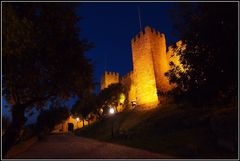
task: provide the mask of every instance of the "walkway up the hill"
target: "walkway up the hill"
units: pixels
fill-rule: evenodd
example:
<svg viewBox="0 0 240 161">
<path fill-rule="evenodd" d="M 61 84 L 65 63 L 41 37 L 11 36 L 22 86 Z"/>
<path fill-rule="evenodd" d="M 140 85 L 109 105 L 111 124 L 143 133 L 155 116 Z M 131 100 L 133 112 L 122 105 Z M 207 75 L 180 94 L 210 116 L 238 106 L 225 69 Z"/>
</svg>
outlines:
<svg viewBox="0 0 240 161">
<path fill-rule="evenodd" d="M 145 159 L 153 158 L 151 159 L 158 158 L 170 158 L 169 156 L 163 155 L 142 150 L 115 144 L 104 142 L 99 141 L 91 139 L 79 137 L 71 135 L 49 135 L 46 139 L 39 141 L 32 146 L 26 151 L 14 157 L 17 158 L 22 158 L 20 159 L 29 158 L 40 158 L 38 159 L 60 158 L 64 159 L 65 158 L 93 158 L 91 159 L 98 158 L 104 159 L 107 158 L 117 158 L 122 159 L 127 158 L 131 159 L 138 158 L 147 158 Z"/>
</svg>

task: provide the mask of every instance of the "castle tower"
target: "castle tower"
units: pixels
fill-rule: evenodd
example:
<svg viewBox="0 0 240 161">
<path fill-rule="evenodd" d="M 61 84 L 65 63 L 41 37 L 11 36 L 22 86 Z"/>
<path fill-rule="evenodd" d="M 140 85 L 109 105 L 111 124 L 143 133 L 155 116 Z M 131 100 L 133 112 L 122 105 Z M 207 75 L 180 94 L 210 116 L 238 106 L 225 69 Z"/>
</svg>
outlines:
<svg viewBox="0 0 240 161">
<path fill-rule="evenodd" d="M 108 87 L 110 84 L 119 83 L 120 79 L 119 74 L 120 73 L 112 72 L 105 71 L 101 79 L 101 90 L 103 90 L 103 89 Z"/>
<path fill-rule="evenodd" d="M 158 103 L 158 98 L 157 94 L 156 81 L 155 77 L 153 57 L 152 50 L 152 35 L 153 33 L 151 28 L 146 26 L 144 34 L 142 31 L 141 33 L 134 38 L 133 38 L 131 42 L 132 48 L 132 52 L 134 76 L 134 80 L 136 88 L 137 104 L 140 108 L 145 108 L 143 109 L 149 108 L 156 107 Z"/>
<path fill-rule="evenodd" d="M 161 35 L 157 30 L 157 32 L 153 29 L 150 30 L 152 31 L 150 35 L 151 37 L 151 49 L 154 66 L 155 77 L 156 81 L 157 90 L 163 92 L 165 92 L 171 89 L 172 87 L 169 82 L 168 78 L 165 75 L 165 73 L 169 70 L 170 70 L 169 62 L 166 51 L 166 41 L 165 36 L 162 32 Z"/>
</svg>

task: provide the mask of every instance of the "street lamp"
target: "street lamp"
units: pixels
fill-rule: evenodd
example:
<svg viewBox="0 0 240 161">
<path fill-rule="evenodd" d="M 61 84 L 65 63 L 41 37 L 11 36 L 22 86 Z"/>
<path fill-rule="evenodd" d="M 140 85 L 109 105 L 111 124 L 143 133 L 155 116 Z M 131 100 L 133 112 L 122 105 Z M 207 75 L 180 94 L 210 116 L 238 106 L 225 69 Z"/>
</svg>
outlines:
<svg viewBox="0 0 240 161">
<path fill-rule="evenodd" d="M 111 107 L 109 110 L 109 111 L 110 114 L 114 114 L 115 110 L 114 112 L 114 108 Z"/>
<path fill-rule="evenodd" d="M 114 120 L 113 118 L 112 124 L 112 128 L 111 135 L 113 139 L 114 136 Z M 109 112 L 112 116 L 114 113 L 115 112 L 113 107 L 110 107 Z"/>
</svg>

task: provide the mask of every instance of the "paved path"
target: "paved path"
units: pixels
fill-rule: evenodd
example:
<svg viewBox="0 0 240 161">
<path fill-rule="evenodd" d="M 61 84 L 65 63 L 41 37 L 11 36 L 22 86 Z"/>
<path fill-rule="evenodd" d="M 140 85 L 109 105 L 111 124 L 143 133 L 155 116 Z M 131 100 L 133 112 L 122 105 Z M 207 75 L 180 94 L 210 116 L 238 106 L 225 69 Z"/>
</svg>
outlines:
<svg viewBox="0 0 240 161">
<path fill-rule="evenodd" d="M 22 153 L 14 158 L 22 158 L 20 159 L 29 158 L 37 158 L 41 159 L 58 158 L 86 158 L 99 159 L 112 158 L 127 159 L 127 158 L 131 159 L 138 158 L 146 159 L 153 158 L 151 159 L 158 158 L 170 158 L 169 156 L 163 155 L 157 153 L 153 153 L 143 150 L 124 146 L 105 142 L 98 141 L 91 139 L 79 137 L 71 135 L 51 135 L 47 137 L 47 138 L 36 143 L 26 151 Z"/>
</svg>

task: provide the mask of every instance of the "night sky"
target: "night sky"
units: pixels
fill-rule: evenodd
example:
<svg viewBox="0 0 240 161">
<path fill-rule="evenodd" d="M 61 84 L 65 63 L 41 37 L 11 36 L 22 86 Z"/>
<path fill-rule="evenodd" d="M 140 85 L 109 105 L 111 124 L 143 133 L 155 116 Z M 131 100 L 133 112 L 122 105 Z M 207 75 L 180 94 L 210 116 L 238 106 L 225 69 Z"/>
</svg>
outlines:
<svg viewBox="0 0 240 161">
<path fill-rule="evenodd" d="M 83 18 L 79 23 L 81 31 L 80 36 L 87 39 L 95 44 L 95 48 L 89 50 L 86 54 L 87 57 L 91 59 L 94 66 L 94 76 L 95 82 L 99 83 L 102 75 L 105 70 L 110 71 L 118 72 L 122 76 L 126 74 L 132 70 L 131 39 L 140 31 L 138 12 L 138 6 L 140 6 L 141 15 L 141 19 L 142 29 L 146 26 L 152 27 L 166 35 L 167 46 L 177 41 L 179 39 L 173 36 L 173 23 L 170 16 L 169 17 L 170 10 L 174 9 L 177 3 L 162 3 L 156 2 L 158 3 L 82 3 L 80 7 L 77 9 L 77 13 Z M 5 102 L 3 99 L 3 115 L 9 115 L 8 109 L 4 109 Z M 27 122 L 34 122 L 37 114 L 36 112 Z M 98 92 L 100 86 L 97 86 L 95 91 Z M 71 105 L 73 101 L 69 101 L 69 105 Z"/>
<path fill-rule="evenodd" d="M 132 70 L 131 40 L 140 30 L 138 12 L 138 6 L 140 6 L 141 18 L 142 29 L 146 26 L 150 26 L 154 28 L 162 33 L 165 33 L 166 39 L 168 44 L 177 40 L 172 33 L 172 23 L 169 14 L 169 10 L 175 8 L 173 7 L 177 5 L 174 3 L 83 3 L 78 12 L 83 18 L 80 22 L 81 32 L 81 36 L 86 38 L 93 42 L 96 46 L 95 48 L 90 50 L 87 54 L 93 61 L 95 69 L 95 81 L 100 83 L 101 76 L 105 70 L 117 72 L 122 76 L 126 74 Z M 97 91 L 100 89 L 97 87 Z"/>
</svg>

